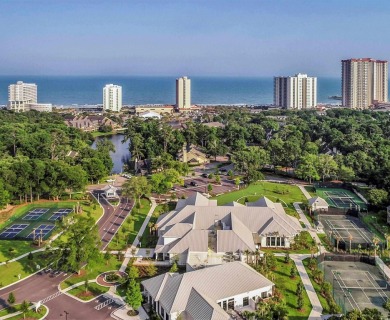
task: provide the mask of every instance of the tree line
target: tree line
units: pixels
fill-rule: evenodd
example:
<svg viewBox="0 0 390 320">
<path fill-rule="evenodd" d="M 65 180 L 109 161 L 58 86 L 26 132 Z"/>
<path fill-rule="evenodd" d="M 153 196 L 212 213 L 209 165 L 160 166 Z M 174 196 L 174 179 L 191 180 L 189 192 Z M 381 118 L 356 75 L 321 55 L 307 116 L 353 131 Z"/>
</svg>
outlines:
<svg viewBox="0 0 390 320">
<path fill-rule="evenodd" d="M 22 113 L 15 113 L 10 111 L 0 110 L 0 208 L 10 202 L 23 202 L 37 200 L 43 197 L 57 199 L 67 192 L 83 190 L 88 182 L 96 182 L 103 177 L 109 174 L 113 166 L 109 151 L 113 151 L 113 145 L 108 140 L 99 140 L 96 149 L 90 148 L 94 138 L 89 134 L 77 129 L 66 126 L 61 115 L 53 113 L 41 113 L 33 111 Z"/>
<path fill-rule="evenodd" d="M 325 114 L 320 114 L 313 110 L 301 111 L 279 110 L 251 113 L 245 108 L 221 108 L 216 115 L 200 115 L 182 124 L 180 128 L 173 126 L 166 120 L 132 118 L 127 121 L 127 136 L 130 140 L 130 150 L 134 159 L 149 159 L 151 164 L 164 158 L 167 153 L 175 159 L 185 144 L 195 144 L 212 158 L 218 155 L 229 155 L 236 166 L 236 169 L 242 172 L 246 181 L 250 182 L 260 178 L 262 169 L 275 170 L 279 168 L 309 182 L 324 180 L 363 181 L 389 192 L 390 186 L 390 115 L 386 113 L 341 109 L 327 110 Z M 204 122 L 215 121 L 222 123 L 225 127 L 208 127 Z"/>
</svg>

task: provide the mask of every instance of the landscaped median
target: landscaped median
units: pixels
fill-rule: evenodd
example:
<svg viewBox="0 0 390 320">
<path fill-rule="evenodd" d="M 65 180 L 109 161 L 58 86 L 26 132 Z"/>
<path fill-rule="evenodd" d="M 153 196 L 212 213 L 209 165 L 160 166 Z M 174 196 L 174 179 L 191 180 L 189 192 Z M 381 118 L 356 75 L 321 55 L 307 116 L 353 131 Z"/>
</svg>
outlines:
<svg viewBox="0 0 390 320">
<path fill-rule="evenodd" d="M 119 270 L 119 269 L 123 261 L 119 261 L 117 256 L 111 255 L 109 260 L 103 260 L 96 264 L 89 264 L 82 269 L 81 268 L 80 274 L 75 274 L 61 282 L 60 287 L 62 290 L 81 282 L 83 283 L 87 280 L 89 281 L 94 280 L 102 273 L 113 270 Z"/>
<path fill-rule="evenodd" d="M 4 317 L 9 316 L 7 319 L 13 320 L 26 319 L 41 319 L 47 314 L 48 310 L 46 306 L 42 305 L 39 307 L 38 312 L 35 311 L 35 307 L 31 307 L 34 306 L 30 303 L 29 302 L 30 308 L 28 311 L 24 313 L 22 311 L 22 304 L 13 305 L 13 306 L 6 308 L 0 310 L 0 318 Z M 17 315 L 12 316 L 10 315 L 15 314 Z"/>
<path fill-rule="evenodd" d="M 88 284 L 82 283 L 78 286 L 68 291 L 66 291 L 67 294 L 75 296 L 77 298 L 87 302 L 92 300 L 97 297 L 105 293 L 109 290 L 109 287 L 104 287 L 94 282 L 88 282 Z"/>
</svg>

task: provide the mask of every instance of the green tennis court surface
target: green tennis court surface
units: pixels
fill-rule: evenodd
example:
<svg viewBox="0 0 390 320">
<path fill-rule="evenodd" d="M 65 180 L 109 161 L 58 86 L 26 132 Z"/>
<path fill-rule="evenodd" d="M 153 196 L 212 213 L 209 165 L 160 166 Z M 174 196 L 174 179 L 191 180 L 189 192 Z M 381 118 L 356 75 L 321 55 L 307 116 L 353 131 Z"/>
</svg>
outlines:
<svg viewBox="0 0 390 320">
<path fill-rule="evenodd" d="M 11 217 L 11 218 L 8 224 L 0 230 L 0 239 L 5 239 L 9 240 L 16 239 L 34 240 L 40 238 L 46 240 L 54 230 L 56 221 L 71 213 L 74 209 L 59 207 L 55 204 L 49 207 L 37 205 L 30 206 L 22 215 L 16 218 Z"/>
<path fill-rule="evenodd" d="M 319 188 L 315 188 L 317 195 L 326 200 L 329 206 L 337 208 L 346 209 L 354 209 L 360 211 L 367 209 L 366 205 L 356 194 L 351 191 L 345 189 L 337 188 Z"/>
</svg>

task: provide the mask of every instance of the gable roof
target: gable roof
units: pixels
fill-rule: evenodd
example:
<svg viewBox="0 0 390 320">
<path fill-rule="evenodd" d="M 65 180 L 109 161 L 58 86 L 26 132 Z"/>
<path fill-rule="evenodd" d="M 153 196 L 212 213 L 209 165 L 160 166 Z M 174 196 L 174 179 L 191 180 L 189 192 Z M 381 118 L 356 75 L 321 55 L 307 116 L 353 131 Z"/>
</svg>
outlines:
<svg viewBox="0 0 390 320">
<path fill-rule="evenodd" d="M 273 286 L 274 284 L 269 280 L 244 263 L 237 261 L 181 274 L 177 274 L 161 275 L 141 282 L 145 289 L 151 294 L 153 299 L 158 301 L 168 313 L 179 312 L 186 311 L 192 318 L 205 320 L 210 319 L 229 319 L 217 302 L 223 299 L 262 288 Z M 159 296 L 152 294 L 156 291 L 161 292 Z M 165 281 L 160 280 L 162 276 L 165 276 Z"/>
<path fill-rule="evenodd" d="M 329 206 L 327 202 L 322 198 L 318 196 L 316 197 L 310 198 L 308 201 L 309 206 L 313 206 L 314 203 L 317 206 Z"/>
</svg>

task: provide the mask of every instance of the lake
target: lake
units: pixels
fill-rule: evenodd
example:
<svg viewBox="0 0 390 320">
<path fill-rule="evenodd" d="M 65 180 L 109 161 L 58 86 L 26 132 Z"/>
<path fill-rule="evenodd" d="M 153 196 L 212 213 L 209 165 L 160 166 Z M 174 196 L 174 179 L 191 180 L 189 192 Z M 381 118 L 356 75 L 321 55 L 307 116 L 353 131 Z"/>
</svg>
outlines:
<svg viewBox="0 0 390 320">
<path fill-rule="evenodd" d="M 127 143 L 122 143 L 122 139 L 123 140 L 125 136 L 122 134 L 117 134 L 109 136 L 97 137 L 92 145 L 92 148 L 95 149 L 96 147 L 96 143 L 97 141 L 102 139 L 106 139 L 110 140 L 113 144 L 115 148 L 115 152 L 110 152 L 110 155 L 114 164 L 113 168 L 112 173 L 120 173 L 122 172 L 123 164 L 125 164 L 131 157 L 131 155 L 129 151 L 129 141 L 125 142 Z"/>
</svg>

